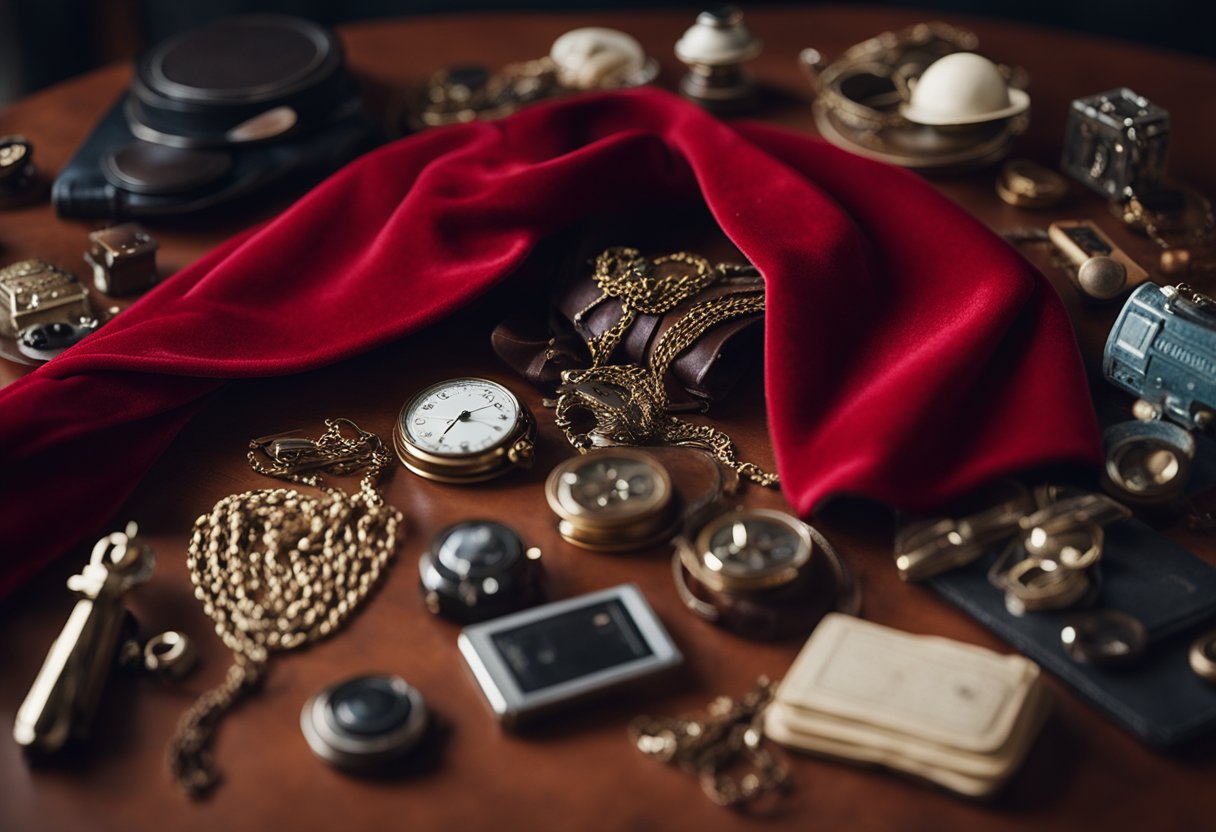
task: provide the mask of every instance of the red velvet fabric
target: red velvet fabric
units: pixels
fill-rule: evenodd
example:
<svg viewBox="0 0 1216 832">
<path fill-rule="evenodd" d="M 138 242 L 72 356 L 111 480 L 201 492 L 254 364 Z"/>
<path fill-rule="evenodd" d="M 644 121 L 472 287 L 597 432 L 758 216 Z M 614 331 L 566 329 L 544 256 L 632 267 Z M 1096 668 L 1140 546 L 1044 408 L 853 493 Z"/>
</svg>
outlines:
<svg viewBox="0 0 1216 832">
<path fill-rule="evenodd" d="M 669 94 L 647 90 L 580 97 L 529 109 L 503 121 L 444 128 L 393 143 L 352 163 L 267 224 L 236 238 L 164 283 L 85 342 L 0 393 L 0 594 L 9 592 L 46 562 L 82 538 L 97 533 L 208 393 L 228 379 L 297 372 L 346 358 L 432 324 L 510 276 L 538 240 L 595 210 L 627 209 L 641 201 L 702 198 L 726 234 L 767 280 L 766 383 L 772 437 L 786 495 L 803 515 L 829 495 L 847 493 L 913 509 L 937 505 L 997 475 L 1049 463 L 1098 461 L 1099 435 L 1074 337 L 1064 309 L 1042 276 L 991 232 L 913 175 L 842 152 L 819 141 L 751 123 L 728 127 Z"/>
</svg>

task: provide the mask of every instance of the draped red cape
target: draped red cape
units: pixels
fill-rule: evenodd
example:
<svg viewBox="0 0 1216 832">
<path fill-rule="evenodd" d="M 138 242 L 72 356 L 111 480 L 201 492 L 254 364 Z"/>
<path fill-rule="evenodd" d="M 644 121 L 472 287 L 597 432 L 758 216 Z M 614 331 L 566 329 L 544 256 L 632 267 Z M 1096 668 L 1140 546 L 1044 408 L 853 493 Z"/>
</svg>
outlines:
<svg viewBox="0 0 1216 832">
<path fill-rule="evenodd" d="M 208 394 L 229 379 L 297 372 L 336 362 L 435 323 L 511 275 L 538 240 L 588 215 L 651 201 L 702 199 L 726 235 L 764 275 L 767 287 L 765 373 L 771 435 L 786 497 L 804 515 L 829 494 L 860 495 L 905 508 L 930 508 L 999 475 L 1052 463 L 1097 463 L 1100 439 L 1075 339 L 1065 309 L 1043 277 L 1003 241 L 921 180 L 906 172 L 851 155 L 816 140 L 756 124 L 725 125 L 671 95 L 646 90 L 576 97 L 526 110 L 505 120 L 439 129 L 392 143 L 348 165 L 276 218 L 231 240 L 171 278 L 81 344 L 0 392 L 0 596 L 80 539 L 98 532 Z"/>
</svg>

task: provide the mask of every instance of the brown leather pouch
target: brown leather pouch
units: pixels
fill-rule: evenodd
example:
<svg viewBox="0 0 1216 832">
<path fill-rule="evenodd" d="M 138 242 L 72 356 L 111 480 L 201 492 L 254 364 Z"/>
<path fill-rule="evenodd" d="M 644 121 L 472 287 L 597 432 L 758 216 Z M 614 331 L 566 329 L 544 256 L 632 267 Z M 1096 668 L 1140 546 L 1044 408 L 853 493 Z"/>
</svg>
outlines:
<svg viewBox="0 0 1216 832">
<path fill-rule="evenodd" d="M 621 317 L 621 301 L 614 299 L 605 300 L 575 323 L 578 313 L 592 304 L 602 293 L 592 278 L 590 268 L 584 265 L 575 280 L 558 288 L 548 313 L 521 313 L 505 320 L 492 333 L 492 345 L 497 354 L 530 382 L 551 395 L 560 383 L 561 371 L 590 366 L 586 342 L 600 335 Z M 706 410 L 711 402 L 725 397 L 748 369 L 759 366 L 763 338 L 762 314 L 728 320 L 712 327 L 672 363 L 667 382 L 672 404 L 683 410 Z M 721 279 L 663 315 L 639 314 L 628 330 L 612 358 L 614 362 L 646 365 L 659 338 L 696 303 L 738 292 L 752 292 L 764 283 L 761 276 L 732 276 Z"/>
</svg>

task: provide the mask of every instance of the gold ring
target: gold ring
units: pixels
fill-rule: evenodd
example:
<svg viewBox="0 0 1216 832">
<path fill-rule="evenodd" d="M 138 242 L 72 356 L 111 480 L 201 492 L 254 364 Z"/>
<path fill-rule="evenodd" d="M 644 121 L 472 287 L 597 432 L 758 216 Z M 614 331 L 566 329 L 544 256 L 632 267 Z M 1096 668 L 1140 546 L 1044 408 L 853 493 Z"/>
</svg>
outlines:
<svg viewBox="0 0 1216 832">
<path fill-rule="evenodd" d="M 1196 640 L 1192 645 L 1189 652 L 1189 662 L 1194 672 L 1202 678 L 1210 682 L 1216 682 L 1216 631 L 1210 631 Z"/>
</svg>

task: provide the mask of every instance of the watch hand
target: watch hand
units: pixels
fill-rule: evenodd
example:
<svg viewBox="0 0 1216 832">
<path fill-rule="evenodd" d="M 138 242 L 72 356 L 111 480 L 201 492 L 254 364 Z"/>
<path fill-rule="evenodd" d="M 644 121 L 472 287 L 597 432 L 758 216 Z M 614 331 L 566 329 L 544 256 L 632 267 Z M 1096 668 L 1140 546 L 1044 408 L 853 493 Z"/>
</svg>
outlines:
<svg viewBox="0 0 1216 832">
<path fill-rule="evenodd" d="M 454 426 L 458 422 L 467 420 L 470 412 L 466 410 L 461 412 L 456 418 L 452 420 L 441 434 L 439 439 L 442 439 Z"/>
<path fill-rule="evenodd" d="M 734 523 L 732 529 L 732 542 L 737 552 L 743 550 L 748 544 L 748 531 L 746 527 L 743 523 Z"/>
<path fill-rule="evenodd" d="M 472 410 L 462 412 L 461 418 L 467 418 L 469 414 L 475 413 L 481 410 L 496 406 L 493 403 L 488 405 L 476 408 Z"/>
</svg>

